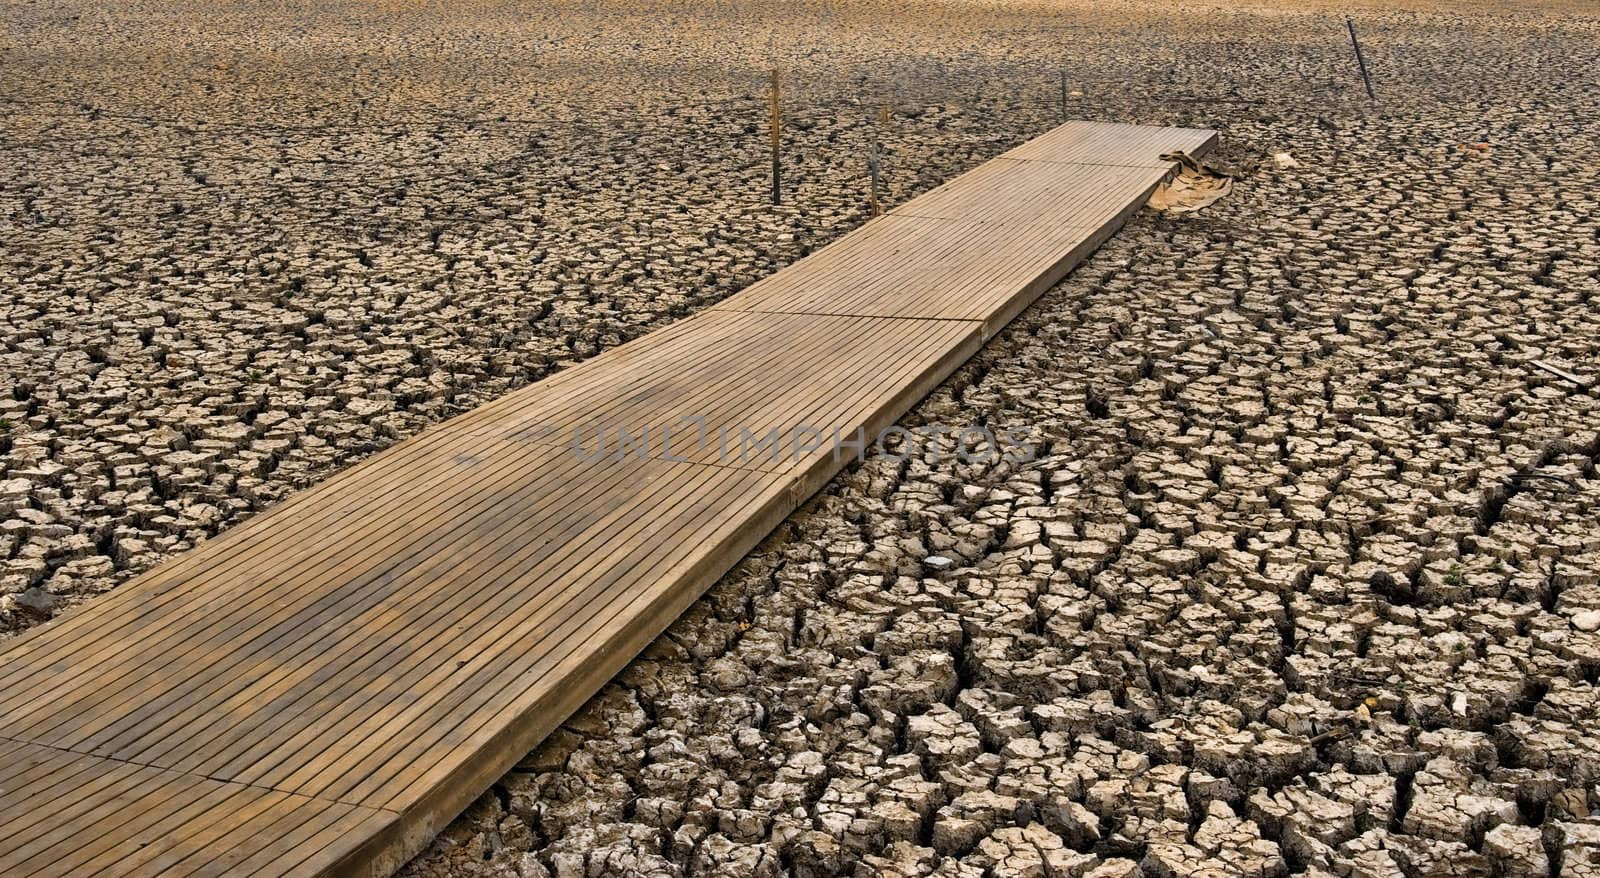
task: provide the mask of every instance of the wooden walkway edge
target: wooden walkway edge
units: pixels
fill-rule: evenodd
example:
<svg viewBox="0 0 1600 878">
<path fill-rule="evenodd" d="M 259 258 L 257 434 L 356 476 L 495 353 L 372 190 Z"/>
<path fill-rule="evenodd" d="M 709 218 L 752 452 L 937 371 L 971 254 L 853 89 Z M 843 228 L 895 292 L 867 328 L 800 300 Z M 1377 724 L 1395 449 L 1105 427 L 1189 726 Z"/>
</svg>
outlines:
<svg viewBox="0 0 1600 878">
<path fill-rule="evenodd" d="M 430 429 L 344 471 L 61 619 L 0 646 L 0 874 L 9 875 L 389 875 L 600 688 L 759 541 L 850 461 L 835 455 L 832 435 L 870 438 L 896 420 L 1116 230 L 1175 166 L 1159 156 L 1178 149 L 1199 156 L 1216 142 L 1209 130 L 1070 122 L 940 186 L 717 305 Z"/>
</svg>

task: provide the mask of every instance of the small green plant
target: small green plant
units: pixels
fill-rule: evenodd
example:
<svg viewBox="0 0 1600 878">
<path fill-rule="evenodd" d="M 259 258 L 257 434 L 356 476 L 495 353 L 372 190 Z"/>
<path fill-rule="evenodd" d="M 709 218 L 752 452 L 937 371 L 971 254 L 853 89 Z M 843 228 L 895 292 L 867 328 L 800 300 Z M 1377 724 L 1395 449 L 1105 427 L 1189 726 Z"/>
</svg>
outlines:
<svg viewBox="0 0 1600 878">
<path fill-rule="evenodd" d="M 10 430 L 12 426 L 11 422 L 5 418 L 0 418 L 0 432 L 5 432 Z"/>
<path fill-rule="evenodd" d="M 1463 573 L 1460 563 L 1452 564 L 1447 574 L 1444 579 L 1445 584 L 1453 587 L 1460 586 L 1463 581 Z"/>
</svg>

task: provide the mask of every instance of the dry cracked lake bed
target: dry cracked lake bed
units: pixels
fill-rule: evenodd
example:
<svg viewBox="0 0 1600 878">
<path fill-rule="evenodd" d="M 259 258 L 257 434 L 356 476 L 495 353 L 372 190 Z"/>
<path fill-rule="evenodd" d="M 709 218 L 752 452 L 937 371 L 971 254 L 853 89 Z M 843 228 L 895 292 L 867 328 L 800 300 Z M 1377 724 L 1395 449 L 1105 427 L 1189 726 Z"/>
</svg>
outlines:
<svg viewBox="0 0 1600 878">
<path fill-rule="evenodd" d="M 1600 876 L 1600 164 L 1600 16 L 1588 3 L 990 2 L 263 2 L 176 3 L 3 0 L 0 225 L 0 630 L 37 627 L 394 441 L 714 303 L 868 220 L 868 152 L 877 146 L 885 202 L 899 203 L 1069 118 L 1217 128 L 1224 143 L 1210 163 L 1239 177 L 1232 195 L 1192 215 L 1140 214 L 907 416 L 903 425 L 974 424 L 1031 437 L 1033 458 L 966 459 L 930 443 L 853 465 L 778 529 L 585 707 L 452 824 L 403 874 L 419 876 L 1357 876 Z M 775 65 L 784 79 L 784 203 L 769 204 L 766 80 Z M 1366 99 L 1345 18 L 1357 27 L 1377 100 Z"/>
</svg>

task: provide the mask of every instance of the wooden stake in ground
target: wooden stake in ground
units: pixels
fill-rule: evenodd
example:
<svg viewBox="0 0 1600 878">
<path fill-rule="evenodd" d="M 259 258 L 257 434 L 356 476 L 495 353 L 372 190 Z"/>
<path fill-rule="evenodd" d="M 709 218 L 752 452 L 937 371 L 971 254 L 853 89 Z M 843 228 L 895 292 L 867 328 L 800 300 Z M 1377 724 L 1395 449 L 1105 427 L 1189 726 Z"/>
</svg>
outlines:
<svg viewBox="0 0 1600 878">
<path fill-rule="evenodd" d="M 1060 96 L 1061 118 L 1064 122 L 1068 117 L 1068 91 L 1067 72 L 1063 68 L 1060 72 Z"/>
<path fill-rule="evenodd" d="M 870 197 L 871 217 L 879 217 L 882 213 L 880 194 L 880 164 L 878 154 L 878 141 L 875 133 L 870 143 L 867 157 L 871 188 Z"/>
<path fill-rule="evenodd" d="M 781 132 L 780 86 L 779 72 L 775 67 L 770 73 L 770 128 L 772 175 L 772 188 L 771 192 L 772 204 L 781 204 L 781 163 L 780 156 Z"/>
<path fill-rule="evenodd" d="M 1365 88 L 1370 100 L 1375 100 L 1375 96 L 1368 72 L 1354 27 L 1352 19 L 1347 18 L 1347 25 L 1360 72 L 1363 78 Z"/>
</svg>

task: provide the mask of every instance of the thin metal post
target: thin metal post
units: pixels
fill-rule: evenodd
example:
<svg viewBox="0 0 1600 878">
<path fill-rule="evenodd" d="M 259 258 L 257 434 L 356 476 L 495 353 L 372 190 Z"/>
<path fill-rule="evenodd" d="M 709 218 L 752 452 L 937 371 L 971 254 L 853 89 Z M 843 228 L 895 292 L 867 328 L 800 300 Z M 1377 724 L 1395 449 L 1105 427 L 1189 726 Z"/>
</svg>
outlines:
<svg viewBox="0 0 1600 878">
<path fill-rule="evenodd" d="M 869 146 L 868 161 L 871 190 L 870 201 L 871 217 L 879 217 L 882 212 L 882 204 L 880 196 L 880 165 L 877 138 L 875 133 Z"/>
<path fill-rule="evenodd" d="M 1360 72 L 1362 76 L 1369 99 L 1375 101 L 1375 96 L 1372 85 L 1355 30 L 1352 19 L 1347 17 L 1347 25 Z"/>
<path fill-rule="evenodd" d="M 770 126 L 772 181 L 771 198 L 773 204 L 781 204 L 781 161 L 780 157 L 781 137 L 780 81 L 778 69 L 773 68 L 770 75 Z"/>
</svg>

